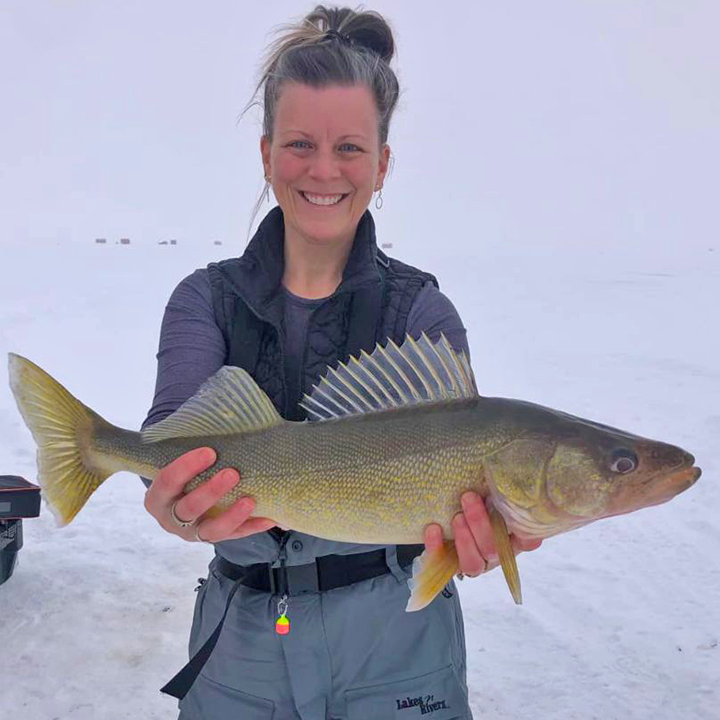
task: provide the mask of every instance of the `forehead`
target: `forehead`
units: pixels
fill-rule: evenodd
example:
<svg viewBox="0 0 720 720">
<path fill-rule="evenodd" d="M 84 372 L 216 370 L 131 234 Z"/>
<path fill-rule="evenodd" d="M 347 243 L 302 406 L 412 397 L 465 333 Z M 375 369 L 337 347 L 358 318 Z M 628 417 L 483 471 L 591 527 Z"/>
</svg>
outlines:
<svg viewBox="0 0 720 720">
<path fill-rule="evenodd" d="M 317 88 L 298 83 L 288 83 L 282 87 L 276 107 L 274 134 L 299 130 L 313 136 L 322 136 L 335 137 L 347 135 L 358 135 L 368 138 L 376 138 L 378 134 L 378 118 L 374 99 L 370 90 L 364 85 L 345 86 L 333 85 Z"/>
</svg>

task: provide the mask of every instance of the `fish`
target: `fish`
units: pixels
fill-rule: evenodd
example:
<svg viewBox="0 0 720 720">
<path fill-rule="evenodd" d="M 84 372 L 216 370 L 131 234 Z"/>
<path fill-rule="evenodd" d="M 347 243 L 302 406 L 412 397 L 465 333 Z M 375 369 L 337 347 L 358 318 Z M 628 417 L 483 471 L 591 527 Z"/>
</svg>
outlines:
<svg viewBox="0 0 720 720">
<path fill-rule="evenodd" d="M 245 369 L 224 365 L 171 415 L 139 432 L 116 427 L 81 402 L 46 372 L 23 356 L 8 354 L 10 385 L 19 410 L 37 445 L 38 482 L 43 496 L 61 526 L 70 522 L 102 483 L 116 472 L 129 471 L 153 479 L 163 467 L 191 449 L 208 446 L 216 450 L 216 463 L 185 485 L 187 494 L 224 468 L 236 468 L 243 479 L 206 514 L 214 517 L 244 495 L 255 499 L 255 516 L 272 518 L 279 526 L 333 541 L 389 545 L 422 543 L 424 530 L 430 522 L 442 525 L 445 540 L 439 548 L 427 549 L 413 561 L 408 612 L 424 609 L 460 570 L 451 523 L 467 490 L 484 497 L 503 573 L 516 604 L 523 600 L 511 534 L 524 539 L 544 539 L 607 518 L 665 502 L 691 487 L 702 474 L 692 455 L 681 448 L 523 400 L 480 396 L 468 357 L 454 349 L 443 335 L 434 343 L 423 333 L 417 340 L 407 335 L 400 346 L 391 341 L 329 368 L 300 403 L 308 419 L 286 422 Z"/>
</svg>

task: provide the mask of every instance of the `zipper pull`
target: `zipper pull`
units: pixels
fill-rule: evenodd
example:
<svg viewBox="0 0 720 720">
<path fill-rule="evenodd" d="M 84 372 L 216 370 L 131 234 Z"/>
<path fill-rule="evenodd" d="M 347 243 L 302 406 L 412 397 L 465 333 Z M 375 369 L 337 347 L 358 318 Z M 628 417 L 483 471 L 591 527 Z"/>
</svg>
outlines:
<svg viewBox="0 0 720 720">
<path fill-rule="evenodd" d="M 278 613 L 280 616 L 276 622 L 276 633 L 280 635 L 287 635 L 290 631 L 290 620 L 285 616 L 288 608 L 287 597 L 285 594 L 278 604 Z"/>
</svg>

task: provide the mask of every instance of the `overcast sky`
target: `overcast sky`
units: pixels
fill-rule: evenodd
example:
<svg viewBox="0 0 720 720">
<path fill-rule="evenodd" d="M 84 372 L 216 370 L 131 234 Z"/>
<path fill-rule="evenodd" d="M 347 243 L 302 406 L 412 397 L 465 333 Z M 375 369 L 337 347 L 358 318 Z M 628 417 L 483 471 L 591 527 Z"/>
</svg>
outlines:
<svg viewBox="0 0 720 720">
<path fill-rule="evenodd" d="M 383 12 L 397 30 L 397 67 L 404 92 L 389 135 L 396 166 L 386 184 L 383 209 L 375 214 L 385 242 L 394 242 L 397 254 L 412 261 L 417 248 L 441 247 L 469 253 L 483 243 L 507 243 L 511 248 L 536 245 L 601 247 L 609 243 L 650 249 L 667 244 L 703 253 L 718 244 L 717 196 L 720 161 L 720 45 L 717 41 L 720 7 L 714 0 L 536 0 L 483 2 L 378 2 L 366 6 Z M 93 241 L 96 236 L 150 243 L 169 238 L 201 244 L 221 239 L 231 254 L 244 248 L 248 219 L 263 182 L 259 154 L 260 114 L 252 112 L 236 123 L 251 94 L 262 52 L 274 27 L 312 9 L 313 2 L 166 1 L 4 0 L 0 6 L 0 79 L 3 110 L 0 114 L 0 239 Z"/>
</svg>

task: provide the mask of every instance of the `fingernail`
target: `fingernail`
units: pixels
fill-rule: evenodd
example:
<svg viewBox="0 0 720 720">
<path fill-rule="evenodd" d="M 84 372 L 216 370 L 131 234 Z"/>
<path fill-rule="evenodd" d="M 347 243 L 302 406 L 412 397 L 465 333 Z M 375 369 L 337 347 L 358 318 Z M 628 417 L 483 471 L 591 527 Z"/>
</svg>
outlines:
<svg viewBox="0 0 720 720">
<path fill-rule="evenodd" d="M 239 479 L 235 471 L 231 469 L 228 469 L 223 471 L 221 478 L 223 482 L 231 484 L 234 486 L 239 480 Z"/>
<path fill-rule="evenodd" d="M 464 515 L 462 512 L 458 512 L 453 518 L 453 523 L 455 523 L 461 526 L 467 526 L 467 523 Z"/>
<path fill-rule="evenodd" d="M 215 458 L 215 451 L 211 448 L 205 448 L 202 453 L 201 458 L 203 462 L 212 462 Z"/>
</svg>

